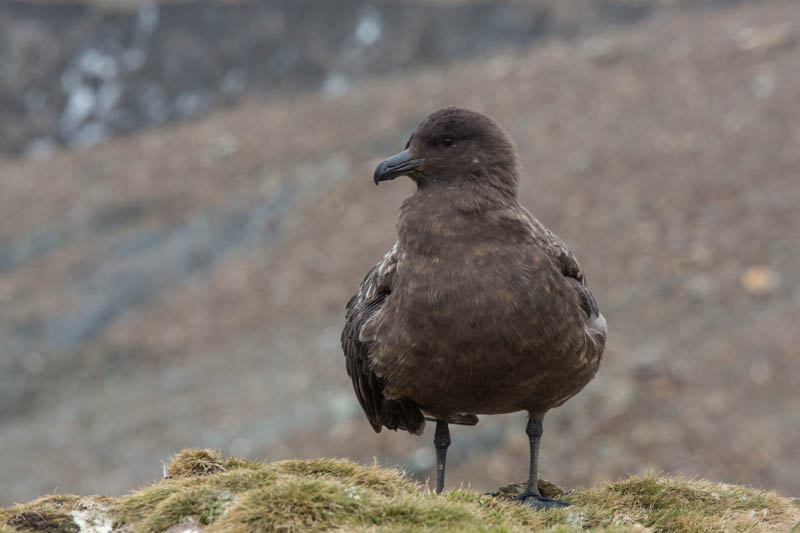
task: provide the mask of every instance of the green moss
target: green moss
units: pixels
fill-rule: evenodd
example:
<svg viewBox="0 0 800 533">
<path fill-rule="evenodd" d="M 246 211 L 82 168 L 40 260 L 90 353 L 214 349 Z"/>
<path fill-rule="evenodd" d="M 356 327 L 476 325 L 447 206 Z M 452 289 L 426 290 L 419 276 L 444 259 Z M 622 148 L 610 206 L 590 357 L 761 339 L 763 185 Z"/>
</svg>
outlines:
<svg viewBox="0 0 800 533">
<path fill-rule="evenodd" d="M 225 461 L 225 470 L 244 469 L 250 469 L 255 470 L 264 468 L 264 464 L 257 461 L 250 460 L 246 459 L 236 458 L 230 458 Z"/>
<path fill-rule="evenodd" d="M 475 527 L 480 525 L 480 511 L 468 505 L 449 502 L 444 499 L 431 496 L 421 498 L 416 495 L 396 498 L 379 500 L 365 509 L 365 522 L 373 524 L 391 523 L 406 527 L 447 528 L 471 526 Z"/>
<path fill-rule="evenodd" d="M 772 513 L 783 513 L 786 509 L 785 500 L 774 494 L 738 486 L 711 483 L 706 481 L 688 481 L 681 478 L 650 474 L 643 477 L 634 477 L 606 484 L 605 488 L 582 491 L 566 498 L 586 509 L 587 523 L 605 525 L 619 522 L 621 517 L 657 531 L 713 532 L 718 531 L 756 531 L 761 518 Z M 763 516 L 756 516 L 756 510 Z"/>
<path fill-rule="evenodd" d="M 514 500 L 478 493 L 474 491 L 462 489 L 457 489 L 452 491 L 445 492 L 441 497 L 447 500 L 477 506 L 485 520 L 494 524 L 499 524 L 506 522 L 519 526 L 530 528 L 540 528 L 545 526 L 547 513 L 538 513 L 526 506 L 517 504 Z"/>
<path fill-rule="evenodd" d="M 232 500 L 231 492 L 205 487 L 191 488 L 184 491 L 174 493 L 162 501 L 151 511 L 143 522 L 140 530 L 154 533 L 164 531 L 170 527 L 187 519 L 203 525 L 211 524 L 223 511 L 225 506 Z"/>
<path fill-rule="evenodd" d="M 115 529 L 122 526 L 143 521 L 156 507 L 159 504 L 180 490 L 180 486 L 176 484 L 164 484 L 148 487 L 121 498 L 112 506 L 111 512 L 115 519 Z"/>
<path fill-rule="evenodd" d="M 506 523 L 508 516 L 501 513 L 491 516 L 472 504 L 469 498 L 460 503 L 457 498 L 412 492 L 388 497 L 377 491 L 329 478 L 309 478 L 288 474 L 273 485 L 250 491 L 232 506 L 218 524 L 219 530 L 228 532 L 319 531 L 341 528 L 349 531 L 379 527 L 394 531 L 488 531 L 497 525 L 499 531 L 517 530 Z M 520 513 L 535 514 L 529 509 L 518 507 Z M 505 505 L 495 500 L 499 506 Z"/>
<path fill-rule="evenodd" d="M 573 506 L 539 512 L 515 501 L 525 484 L 513 484 L 499 489 L 496 497 L 461 488 L 437 496 L 412 483 L 402 472 L 335 459 L 295 460 L 272 463 L 227 458 L 212 450 L 188 450 L 173 457 L 168 466 L 169 478 L 119 498 L 48 496 L 29 503 L 0 510 L 0 533 L 31 531 L 68 533 L 80 531 L 76 521 L 95 520 L 114 524 L 116 532 L 162 532 L 177 524 L 196 524 L 207 533 L 267 532 L 271 531 L 472 532 L 623 532 L 790 531 L 800 520 L 800 507 L 775 494 L 736 486 L 652 474 L 608 483 L 602 487 L 566 493 L 554 485 L 543 482 L 539 486 L 544 495 L 570 501 Z"/>
<path fill-rule="evenodd" d="M 361 490 L 353 487 L 348 487 L 338 482 L 320 479 L 306 479 L 293 476 L 287 476 L 274 483 L 249 491 L 234 504 L 219 524 L 227 531 L 312 531 L 330 528 L 350 522 L 354 516 L 358 515 L 369 496 Z"/>
<path fill-rule="evenodd" d="M 270 469 L 264 468 L 258 470 L 251 470 L 247 469 L 239 470 L 234 470 L 211 476 L 207 479 L 207 484 L 212 487 L 237 493 L 242 492 L 262 486 L 273 482 L 278 479 L 278 474 Z"/>
<path fill-rule="evenodd" d="M 348 460 L 338 459 L 317 459 L 313 460 L 290 460 L 274 463 L 275 467 L 282 473 L 304 476 L 318 477 L 322 476 L 344 481 L 363 487 L 370 488 L 388 496 L 416 491 L 416 486 L 406 478 L 405 474 L 397 470 L 381 468 L 375 465 L 367 467 Z"/>
</svg>

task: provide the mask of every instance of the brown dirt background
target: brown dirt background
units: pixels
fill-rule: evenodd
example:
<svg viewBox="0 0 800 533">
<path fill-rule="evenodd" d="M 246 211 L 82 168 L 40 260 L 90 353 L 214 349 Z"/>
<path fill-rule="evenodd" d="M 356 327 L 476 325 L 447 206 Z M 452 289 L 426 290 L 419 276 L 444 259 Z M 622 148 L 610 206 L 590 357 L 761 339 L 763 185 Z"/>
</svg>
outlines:
<svg viewBox="0 0 800 533">
<path fill-rule="evenodd" d="M 367 270 L 393 242 L 395 210 L 412 185 L 401 180 L 375 188 L 370 179 L 376 162 L 400 149 L 412 128 L 426 113 L 452 103 L 491 113 L 508 129 L 521 151 L 526 176 L 521 193 L 524 204 L 576 251 L 611 329 L 601 373 L 584 392 L 547 416 L 541 456 L 542 476 L 566 486 L 587 485 L 651 469 L 775 489 L 788 496 L 800 494 L 800 146 L 800 10 L 794 0 L 775 1 L 705 10 L 666 8 L 643 21 L 588 37 L 547 39 L 525 48 L 358 81 L 336 98 L 312 91 L 268 99 L 251 93 L 234 106 L 190 122 L 134 133 L 83 151 L 58 151 L 43 159 L 6 158 L 0 162 L 0 246 L 8 266 L 0 270 L 0 338 L 4 339 L 0 444 L 0 504 L 22 501 L 46 492 L 119 493 L 161 475 L 161 462 L 183 447 L 219 447 L 226 453 L 263 458 L 337 456 L 402 466 L 425 480 L 433 460 L 431 427 L 422 438 L 388 432 L 373 434 L 354 400 L 338 344 L 345 303 Z M 484 418 L 476 428 L 454 428 L 447 485 L 466 483 L 485 490 L 526 476 L 527 451 L 523 414 Z M 78 331 L 95 304 L 100 326 L 64 344 L 63 329 Z M 106 312 L 98 302 L 109 292 L 127 300 L 122 312 Z"/>
</svg>

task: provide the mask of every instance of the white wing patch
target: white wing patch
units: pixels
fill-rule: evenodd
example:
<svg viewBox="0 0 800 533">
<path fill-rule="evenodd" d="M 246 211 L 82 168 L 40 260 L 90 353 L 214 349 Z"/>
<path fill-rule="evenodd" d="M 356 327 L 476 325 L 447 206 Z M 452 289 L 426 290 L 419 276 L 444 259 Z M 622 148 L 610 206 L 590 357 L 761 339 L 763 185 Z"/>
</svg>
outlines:
<svg viewBox="0 0 800 533">
<path fill-rule="evenodd" d="M 370 301 L 376 296 L 379 290 L 386 287 L 386 280 L 390 279 L 396 267 L 397 261 L 396 251 L 397 247 L 396 241 L 390 251 L 386 253 L 381 261 L 377 263 L 375 267 L 359 289 L 359 301 Z"/>
</svg>

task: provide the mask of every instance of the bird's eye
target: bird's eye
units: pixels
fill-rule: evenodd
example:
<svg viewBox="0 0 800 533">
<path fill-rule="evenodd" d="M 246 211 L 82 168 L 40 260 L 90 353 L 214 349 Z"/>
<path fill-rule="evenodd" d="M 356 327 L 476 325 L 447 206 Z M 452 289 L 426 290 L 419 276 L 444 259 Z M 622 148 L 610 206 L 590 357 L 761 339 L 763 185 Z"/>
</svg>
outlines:
<svg viewBox="0 0 800 533">
<path fill-rule="evenodd" d="M 442 140 L 442 144 L 447 147 L 449 147 L 453 145 L 454 143 L 453 139 L 451 137 L 447 136 L 444 136 Z"/>
</svg>

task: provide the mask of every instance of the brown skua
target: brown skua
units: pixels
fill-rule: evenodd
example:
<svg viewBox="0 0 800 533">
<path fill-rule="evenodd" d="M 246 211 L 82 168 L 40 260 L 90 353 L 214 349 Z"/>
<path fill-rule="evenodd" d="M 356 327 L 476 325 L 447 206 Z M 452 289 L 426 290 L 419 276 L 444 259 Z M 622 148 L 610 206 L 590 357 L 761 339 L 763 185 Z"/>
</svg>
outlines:
<svg viewBox="0 0 800 533">
<path fill-rule="evenodd" d="M 381 162 L 374 172 L 374 183 L 406 175 L 416 182 L 417 190 L 403 202 L 397 223 L 398 241 L 369 272 L 348 304 L 342 342 L 348 373 L 361 406 L 376 433 L 384 427 L 421 434 L 427 419 L 436 421 L 437 492 L 443 491 L 446 454 L 450 441 L 448 424 L 475 425 L 479 415 L 527 411 L 531 461 L 527 491 L 519 499 L 539 509 L 567 504 L 541 496 L 537 484 L 538 452 L 544 414 L 578 393 L 596 375 L 606 343 L 607 327 L 576 258 L 566 245 L 517 202 L 517 191 L 520 169 L 515 147 L 501 127 L 490 117 L 466 109 L 448 107 L 431 114 L 416 128 L 403 151 Z"/>
</svg>

